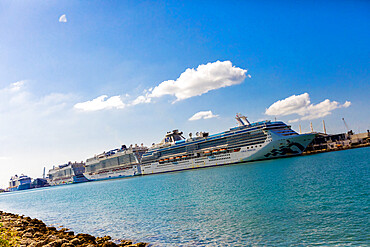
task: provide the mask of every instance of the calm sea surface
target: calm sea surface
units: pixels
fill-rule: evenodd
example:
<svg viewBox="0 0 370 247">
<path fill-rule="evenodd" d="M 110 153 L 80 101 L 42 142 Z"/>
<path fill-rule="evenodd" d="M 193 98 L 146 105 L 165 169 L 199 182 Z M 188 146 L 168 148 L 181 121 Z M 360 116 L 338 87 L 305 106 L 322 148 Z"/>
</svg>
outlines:
<svg viewBox="0 0 370 247">
<path fill-rule="evenodd" d="M 49 224 L 63 225 L 76 232 L 90 233 L 98 236 L 109 235 L 114 238 L 129 239 L 151 243 L 155 246 L 237 246 L 338 245 L 370 245 L 370 148 L 357 149 L 299 157 L 281 159 L 154 175 L 125 179 L 60 186 L 5 194 L 0 195 L 0 210 L 16 213 L 38 218 Z"/>
</svg>

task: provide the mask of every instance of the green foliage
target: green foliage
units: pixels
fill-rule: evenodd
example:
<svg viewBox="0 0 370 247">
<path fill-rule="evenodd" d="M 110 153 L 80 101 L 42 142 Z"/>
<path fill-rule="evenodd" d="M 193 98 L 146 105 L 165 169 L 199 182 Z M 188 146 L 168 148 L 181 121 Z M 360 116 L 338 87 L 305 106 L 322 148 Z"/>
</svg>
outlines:
<svg viewBox="0 0 370 247">
<path fill-rule="evenodd" d="M 11 246 L 8 240 L 2 239 L 0 236 L 0 247 L 10 247 Z"/>
<path fill-rule="evenodd" d="M 19 238 L 17 235 L 17 232 L 11 229 L 8 229 L 4 228 L 2 223 L 0 221 L 0 247 L 7 247 L 16 246 Z"/>
</svg>

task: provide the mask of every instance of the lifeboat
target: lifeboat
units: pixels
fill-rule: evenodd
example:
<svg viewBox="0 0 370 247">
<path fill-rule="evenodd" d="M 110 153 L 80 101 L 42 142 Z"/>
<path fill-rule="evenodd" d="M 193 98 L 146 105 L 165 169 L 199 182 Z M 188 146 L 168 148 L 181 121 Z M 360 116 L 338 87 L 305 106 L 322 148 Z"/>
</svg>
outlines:
<svg viewBox="0 0 370 247">
<path fill-rule="evenodd" d="M 171 157 L 170 156 L 169 161 L 174 161 L 175 157 Z"/>
<path fill-rule="evenodd" d="M 164 162 L 166 162 L 170 159 L 166 158 L 165 157 Z"/>
<path fill-rule="evenodd" d="M 227 149 L 223 148 L 219 150 L 221 153 L 225 153 L 227 151 L 225 150 Z"/>
<path fill-rule="evenodd" d="M 219 150 L 213 150 L 212 153 L 214 154 L 218 154 L 219 152 Z"/>
<path fill-rule="evenodd" d="M 205 156 L 206 155 L 210 155 L 211 153 L 211 151 L 204 151 Z"/>
<path fill-rule="evenodd" d="M 162 159 L 158 161 L 160 162 L 161 163 L 165 160 Z"/>
<path fill-rule="evenodd" d="M 184 155 L 180 158 L 184 159 L 188 156 Z"/>
</svg>

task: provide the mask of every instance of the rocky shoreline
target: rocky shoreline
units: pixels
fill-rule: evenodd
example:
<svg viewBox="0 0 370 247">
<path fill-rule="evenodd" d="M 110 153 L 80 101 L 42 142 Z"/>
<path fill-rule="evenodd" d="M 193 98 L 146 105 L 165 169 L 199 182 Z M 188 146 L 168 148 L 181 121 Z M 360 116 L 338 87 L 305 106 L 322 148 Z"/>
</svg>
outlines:
<svg viewBox="0 0 370 247">
<path fill-rule="evenodd" d="M 120 240 L 120 243 L 113 242 L 110 236 L 97 237 L 87 234 L 80 233 L 76 235 L 71 231 L 65 228 L 59 229 L 47 225 L 40 220 L 1 211 L 0 212 L 0 247 L 15 246 L 24 247 L 28 246 L 33 247 L 39 247 L 43 246 L 48 247 L 94 247 L 113 247 L 117 246 L 136 247 L 145 247 L 150 245 L 147 243 L 132 243 L 132 241 L 124 240 Z"/>
</svg>

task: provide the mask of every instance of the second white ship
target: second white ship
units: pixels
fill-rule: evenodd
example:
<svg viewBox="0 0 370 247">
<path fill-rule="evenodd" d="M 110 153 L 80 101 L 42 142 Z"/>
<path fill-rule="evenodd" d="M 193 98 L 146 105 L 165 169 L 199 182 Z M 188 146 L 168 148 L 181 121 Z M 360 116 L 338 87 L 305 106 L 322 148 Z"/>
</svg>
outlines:
<svg viewBox="0 0 370 247">
<path fill-rule="evenodd" d="M 143 145 L 139 146 L 135 145 L 128 148 L 124 145 L 119 149 L 111 150 L 95 156 L 86 160 L 85 171 L 84 175 L 88 180 L 92 181 L 110 179 L 128 177 L 142 174 L 139 163 L 143 154 L 149 149 Z"/>
</svg>

